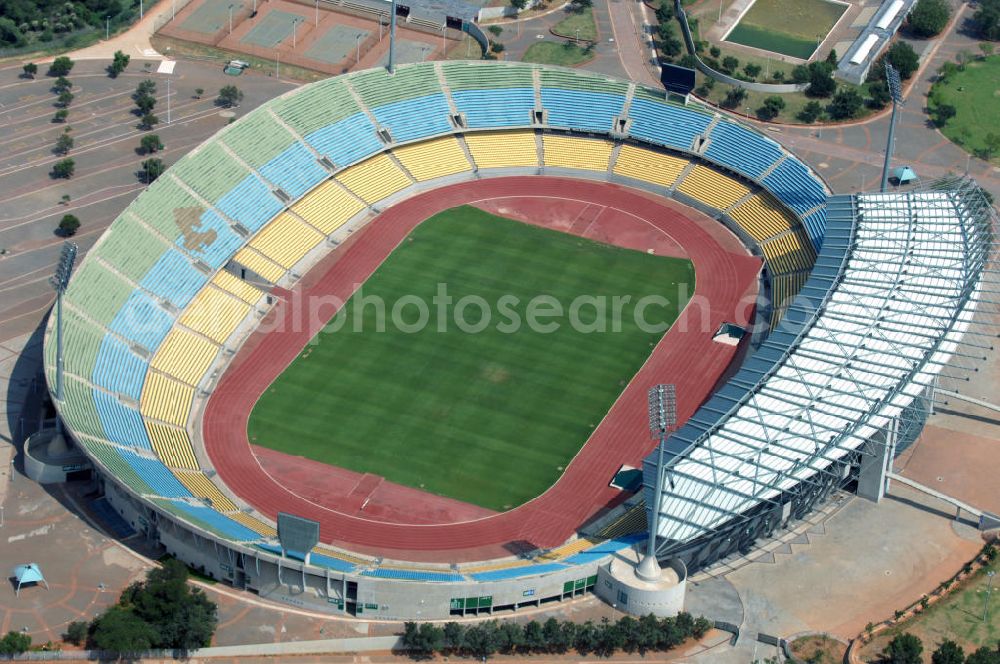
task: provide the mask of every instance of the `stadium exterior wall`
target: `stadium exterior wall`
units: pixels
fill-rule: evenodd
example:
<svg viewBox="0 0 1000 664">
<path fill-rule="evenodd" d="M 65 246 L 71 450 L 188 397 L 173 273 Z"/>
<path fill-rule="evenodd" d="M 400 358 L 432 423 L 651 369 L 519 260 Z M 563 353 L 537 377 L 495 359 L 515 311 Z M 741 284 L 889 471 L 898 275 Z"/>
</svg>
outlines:
<svg viewBox="0 0 1000 664">
<path fill-rule="evenodd" d="M 136 499 L 120 486 L 117 479 L 100 470 L 99 477 L 104 482 L 106 499 L 133 528 L 150 540 L 159 542 L 167 552 L 202 574 L 266 598 L 308 610 L 339 615 L 352 615 L 393 620 L 445 619 L 462 615 L 505 614 L 579 596 L 594 590 L 599 568 L 608 566 L 611 555 L 588 564 L 573 566 L 547 574 L 488 582 L 463 581 L 449 582 L 410 581 L 341 573 L 233 543 L 196 528 Z M 489 598 L 489 605 L 476 610 L 452 612 L 452 600 L 466 598 Z"/>
</svg>

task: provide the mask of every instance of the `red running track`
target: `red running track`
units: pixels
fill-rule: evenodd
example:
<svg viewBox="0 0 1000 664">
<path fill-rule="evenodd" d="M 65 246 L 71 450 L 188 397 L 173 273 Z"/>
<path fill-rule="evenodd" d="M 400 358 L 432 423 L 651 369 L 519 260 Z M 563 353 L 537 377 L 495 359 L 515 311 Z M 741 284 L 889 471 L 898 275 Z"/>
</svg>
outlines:
<svg viewBox="0 0 1000 664">
<path fill-rule="evenodd" d="M 670 382 L 677 384 L 679 422 L 685 422 L 703 402 L 734 356 L 736 348 L 712 342 L 711 336 L 723 321 L 745 322 L 752 313 L 760 260 L 752 257 L 717 222 L 677 204 L 631 188 L 582 180 L 533 176 L 477 180 L 422 193 L 388 209 L 280 301 L 228 367 L 206 407 L 202 426 L 207 453 L 226 486 L 271 519 L 281 510 L 321 522 L 321 540 L 350 550 L 402 560 L 463 562 L 510 555 L 516 549 L 560 546 L 583 524 L 622 495 L 606 485 L 622 462 L 636 466 L 652 448 L 647 429 L 647 388 L 655 383 Z M 558 480 L 546 493 L 512 510 L 454 523 L 403 523 L 367 518 L 342 500 L 305 497 L 268 473 L 254 454 L 246 434 L 249 415 L 256 400 L 335 312 L 332 305 L 319 320 L 308 320 L 300 303 L 331 295 L 345 302 L 419 222 L 445 209 L 470 202 L 486 209 L 516 208 L 520 213 L 509 216 L 529 218 L 532 199 L 542 217 L 531 221 L 576 234 L 639 249 L 654 246 L 672 255 L 687 254 L 696 268 L 696 289 L 691 301 Z M 553 199 L 565 200 L 569 215 L 559 213 Z"/>
</svg>

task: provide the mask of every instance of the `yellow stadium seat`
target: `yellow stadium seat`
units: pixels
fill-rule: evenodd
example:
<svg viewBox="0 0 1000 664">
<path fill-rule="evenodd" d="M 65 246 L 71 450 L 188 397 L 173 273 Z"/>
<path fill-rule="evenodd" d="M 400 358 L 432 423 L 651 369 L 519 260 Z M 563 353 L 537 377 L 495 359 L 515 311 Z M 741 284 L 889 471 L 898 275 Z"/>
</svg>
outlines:
<svg viewBox="0 0 1000 664">
<path fill-rule="evenodd" d="M 224 270 L 220 270 L 211 281 L 216 286 L 234 295 L 249 304 L 255 304 L 261 297 L 264 293 L 262 290 L 240 279 Z"/>
<path fill-rule="evenodd" d="M 325 236 L 317 231 L 298 220 L 290 214 L 285 213 L 280 215 L 265 226 L 248 245 L 268 258 L 286 269 L 290 269 L 311 250 L 324 241 Z"/>
<path fill-rule="evenodd" d="M 678 187 L 679 191 L 709 206 L 720 210 L 724 210 L 730 207 L 741 198 L 749 193 L 749 189 L 740 183 L 718 172 L 699 164 L 687 175 Z"/>
<path fill-rule="evenodd" d="M 618 175 L 648 182 L 665 187 L 672 186 L 689 162 L 688 160 L 629 145 L 623 145 L 616 160 L 613 172 Z"/>
<path fill-rule="evenodd" d="M 194 388 L 155 371 L 149 371 L 143 388 L 140 403 L 140 409 L 143 416 L 147 418 L 152 418 L 180 426 L 186 426 L 188 417 L 194 396 Z"/>
<path fill-rule="evenodd" d="M 247 247 L 245 247 L 235 254 L 234 259 L 236 262 L 248 268 L 270 282 L 277 282 L 286 273 L 286 269 Z"/>
<path fill-rule="evenodd" d="M 230 514 L 229 517 L 256 532 L 262 535 L 270 537 L 274 537 L 278 534 L 275 529 L 267 524 L 243 512 L 237 512 L 234 514 Z"/>
<path fill-rule="evenodd" d="M 513 167 L 535 167 L 539 166 L 536 141 L 534 131 L 499 131 L 498 132 L 472 133 L 465 135 L 465 141 L 479 169 Z"/>
<path fill-rule="evenodd" d="M 543 146 L 544 164 L 548 167 L 558 167 L 597 171 L 608 171 L 613 144 L 607 141 L 545 134 L 543 138 Z"/>
<path fill-rule="evenodd" d="M 180 324 L 204 335 L 220 344 L 226 341 L 250 310 L 249 305 L 224 291 L 209 286 L 202 289 L 194 298 L 179 320 Z"/>
<path fill-rule="evenodd" d="M 597 544 L 598 540 L 590 538 L 580 538 L 551 550 L 538 558 L 541 560 L 552 561 L 562 559 L 591 548 Z"/>
<path fill-rule="evenodd" d="M 223 512 L 237 512 L 238 508 L 203 472 L 175 472 L 174 474 L 193 495 L 200 498 L 208 498 L 211 502 L 214 509 Z"/>
<path fill-rule="evenodd" d="M 471 166 L 456 138 L 450 137 L 444 137 L 420 143 L 394 148 L 393 153 L 416 180 L 423 181 L 471 170 Z"/>
<path fill-rule="evenodd" d="M 788 231 L 793 228 L 797 221 L 767 194 L 756 194 L 729 212 L 730 216 L 753 237 L 759 242 Z"/>
<path fill-rule="evenodd" d="M 195 470 L 199 468 L 187 431 L 183 428 L 166 425 L 146 419 L 145 425 L 153 447 L 162 462 L 170 468 L 179 468 Z"/>
<path fill-rule="evenodd" d="M 336 178 L 356 195 L 370 204 L 377 202 L 405 188 L 411 184 L 410 180 L 387 155 L 382 154 L 344 170 Z"/>
<path fill-rule="evenodd" d="M 292 211 L 312 225 L 328 235 L 332 233 L 366 207 L 365 205 L 336 182 L 332 181 L 327 181 L 308 194 L 293 207 Z"/>
<path fill-rule="evenodd" d="M 152 368 L 157 369 L 192 386 L 197 386 L 217 354 L 220 347 L 207 339 L 175 326 L 170 332 L 155 354 L 151 363 Z"/>
</svg>

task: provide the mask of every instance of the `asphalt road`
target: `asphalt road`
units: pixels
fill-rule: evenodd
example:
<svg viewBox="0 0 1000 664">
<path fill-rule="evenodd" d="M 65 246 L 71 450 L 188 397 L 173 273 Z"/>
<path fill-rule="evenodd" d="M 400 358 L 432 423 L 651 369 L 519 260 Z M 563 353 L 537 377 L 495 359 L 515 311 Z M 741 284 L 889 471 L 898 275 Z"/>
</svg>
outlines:
<svg viewBox="0 0 1000 664">
<path fill-rule="evenodd" d="M 33 330 L 41 320 L 53 298 L 48 282 L 63 239 L 53 233 L 63 214 L 76 214 L 82 226 L 74 239 L 82 251 L 88 250 L 108 225 L 144 187 L 137 176 L 143 156 L 137 150 L 142 134 L 157 133 L 167 148 L 158 155 L 168 166 L 230 121 L 214 103 L 218 88 L 235 83 L 246 95 L 235 116 L 239 116 L 294 86 L 294 82 L 248 73 L 236 79 L 223 74 L 218 64 L 178 60 L 173 75 L 156 74 L 157 62 L 149 62 L 150 72 L 144 71 L 145 62 L 133 59 L 126 73 L 113 80 L 104 72 L 106 61 L 78 61 L 69 77 L 74 96 L 66 123 L 53 123 L 56 95 L 50 90 L 54 79 L 41 75 L 35 80 L 19 79 L 20 65 L 0 67 L 0 250 L 7 251 L 0 259 L 0 342 Z M 139 82 L 147 77 L 157 82 L 155 113 L 161 122 L 151 133 L 139 130 L 131 96 Z M 75 175 L 67 181 L 50 177 L 52 165 L 62 157 L 53 151 L 57 137 L 69 127 L 76 143 L 69 155 L 76 163 Z M 170 120 L 167 124 L 167 78 L 170 82 Z M 207 91 L 200 100 L 193 95 L 198 87 Z M 60 202 L 64 195 L 71 196 L 68 205 Z"/>
</svg>

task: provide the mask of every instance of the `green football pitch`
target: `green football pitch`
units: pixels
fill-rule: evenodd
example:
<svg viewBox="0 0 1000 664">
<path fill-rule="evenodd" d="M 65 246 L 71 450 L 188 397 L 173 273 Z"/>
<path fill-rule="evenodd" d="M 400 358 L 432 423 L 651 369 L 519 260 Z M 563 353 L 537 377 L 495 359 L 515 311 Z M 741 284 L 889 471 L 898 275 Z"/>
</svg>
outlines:
<svg viewBox="0 0 1000 664">
<path fill-rule="evenodd" d="M 756 0 L 727 36 L 725 41 L 741 44 L 807 60 L 847 9 L 847 5 L 826 0 Z"/>
<path fill-rule="evenodd" d="M 691 262 L 622 249 L 492 215 L 471 207 L 459 207 L 441 213 L 421 223 L 391 254 L 344 307 L 263 394 L 250 415 L 248 431 L 252 443 L 347 469 L 381 475 L 390 481 L 497 510 L 510 509 L 542 493 L 555 482 L 683 307 L 679 293 L 693 293 L 695 276 Z M 660 330 L 641 325 L 635 311 L 639 299 L 654 296 L 665 297 L 644 308 L 641 319 Z M 418 301 L 426 303 L 429 323 L 421 329 Z M 380 332 L 377 298 L 385 303 L 386 323 Z M 615 317 L 614 296 L 631 296 Z M 537 316 L 557 309 L 555 302 L 565 311 L 562 317 Z M 458 306 L 468 295 L 483 299 L 471 306 Z M 443 286 L 454 303 L 448 307 L 439 296 Z M 603 298 L 607 304 L 603 313 L 593 304 Z"/>
</svg>

